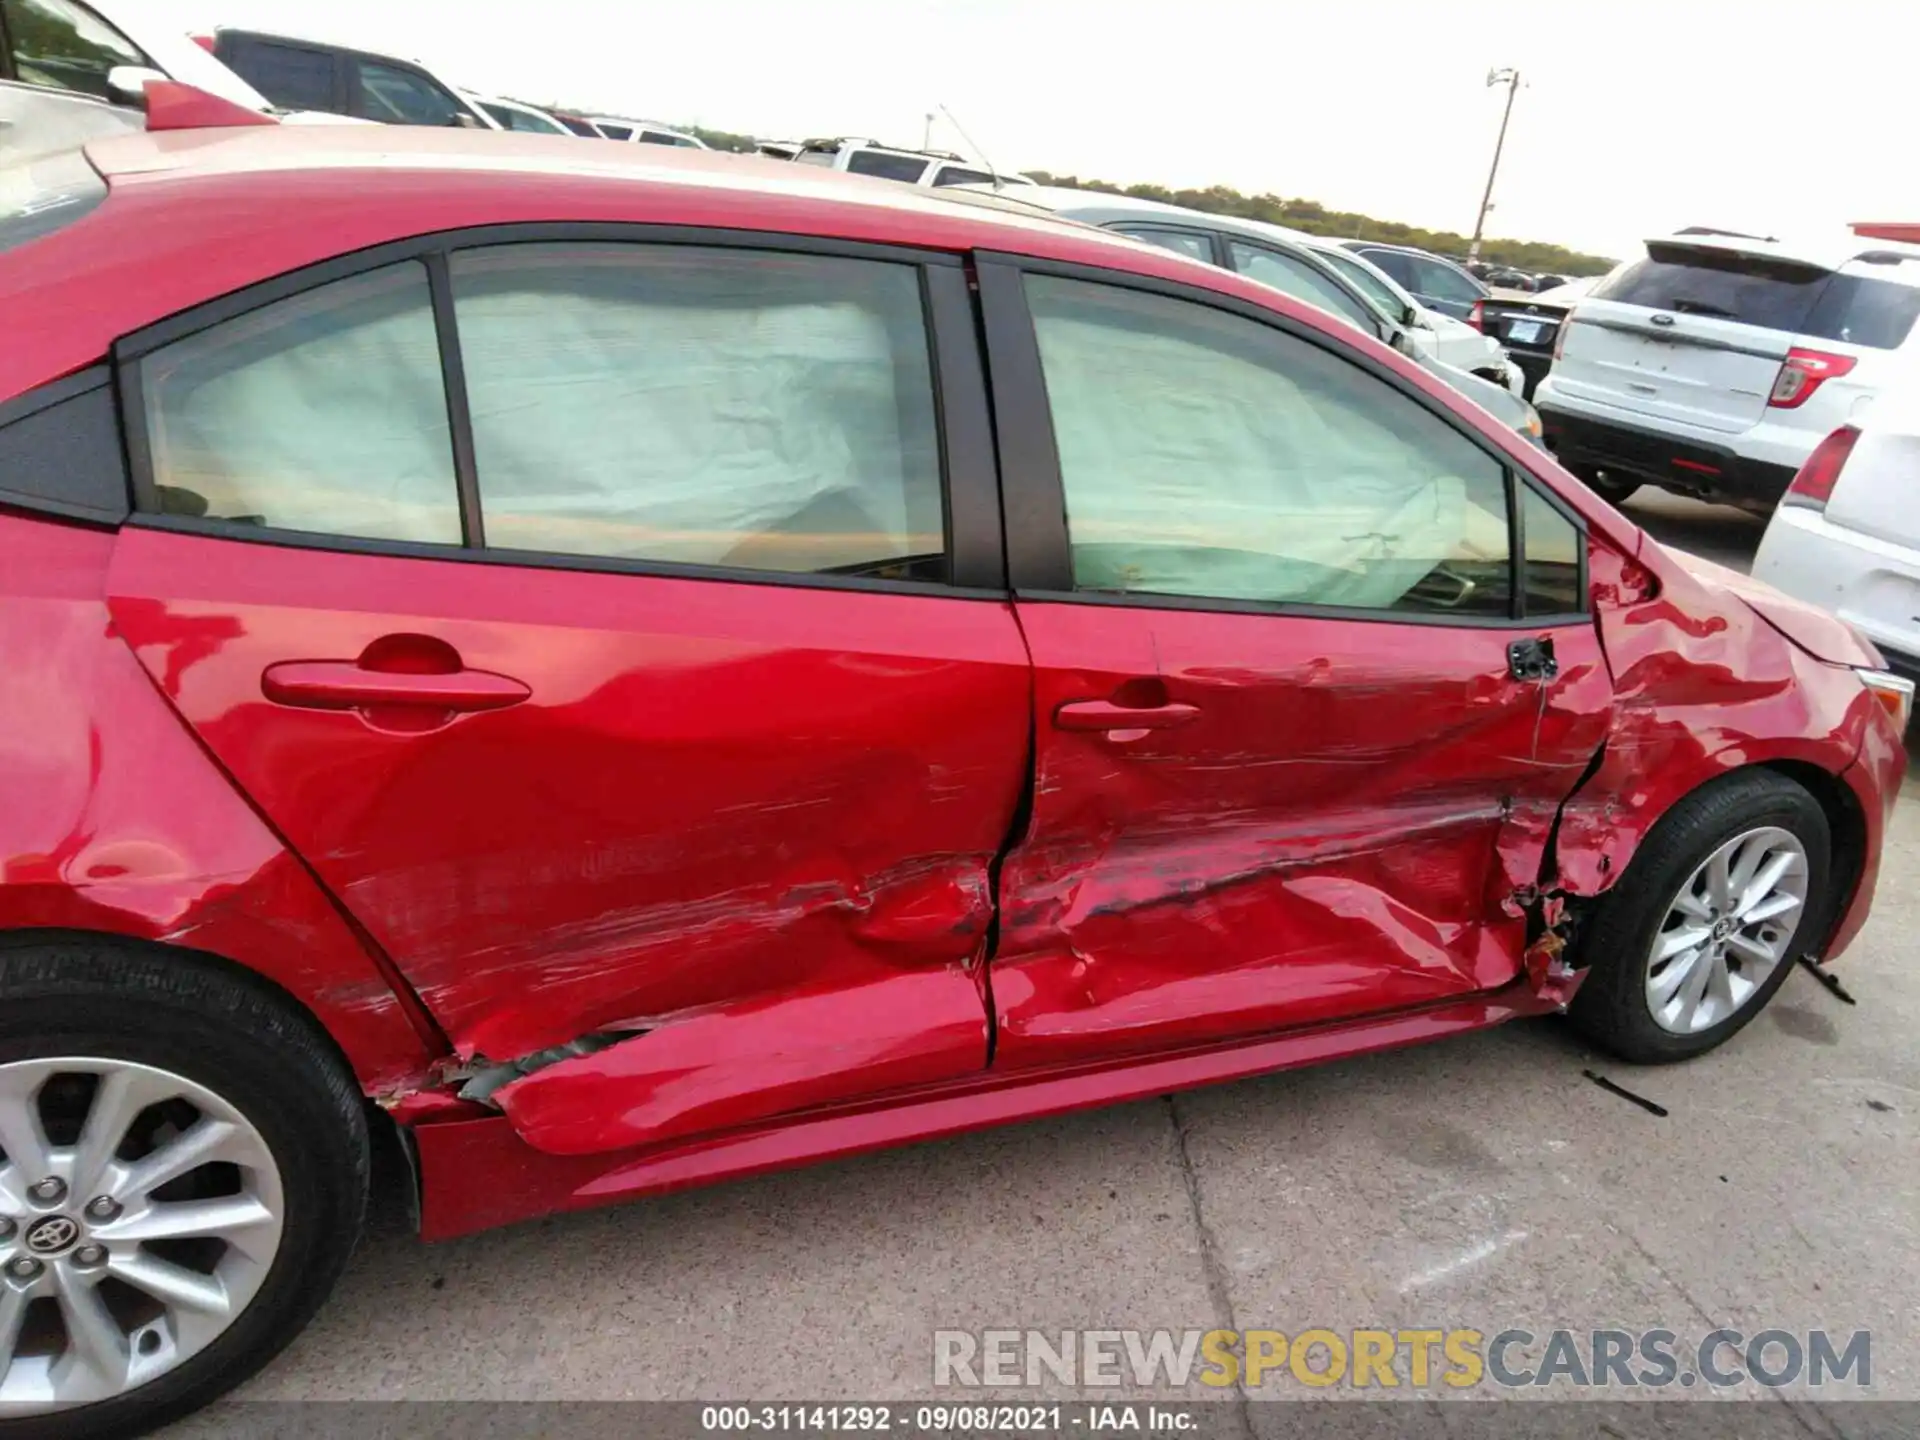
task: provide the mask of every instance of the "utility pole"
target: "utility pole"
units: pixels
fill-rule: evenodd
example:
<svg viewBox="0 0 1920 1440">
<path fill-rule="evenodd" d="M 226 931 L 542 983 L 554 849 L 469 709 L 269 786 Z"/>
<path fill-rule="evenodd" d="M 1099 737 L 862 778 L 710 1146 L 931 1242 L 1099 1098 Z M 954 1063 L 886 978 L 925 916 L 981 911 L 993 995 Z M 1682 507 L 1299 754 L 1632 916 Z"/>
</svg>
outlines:
<svg viewBox="0 0 1920 1440">
<path fill-rule="evenodd" d="M 1478 261 L 1486 215 L 1492 207 L 1491 198 L 1514 102 L 1521 80 L 1518 69 L 1490 69 L 1485 80 L 1488 88 L 1505 82 L 1509 89 L 1491 166 L 1477 216 L 1468 253 L 1469 262 Z"/>
</svg>

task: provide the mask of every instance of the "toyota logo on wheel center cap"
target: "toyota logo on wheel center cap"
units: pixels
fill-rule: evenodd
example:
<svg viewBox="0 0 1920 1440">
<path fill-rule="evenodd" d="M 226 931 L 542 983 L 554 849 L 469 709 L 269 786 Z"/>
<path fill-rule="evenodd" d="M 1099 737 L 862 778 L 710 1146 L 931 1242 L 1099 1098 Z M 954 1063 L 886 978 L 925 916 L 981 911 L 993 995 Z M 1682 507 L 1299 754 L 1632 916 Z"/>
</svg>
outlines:
<svg viewBox="0 0 1920 1440">
<path fill-rule="evenodd" d="M 73 1220 L 63 1215 L 46 1216 L 28 1229 L 24 1238 L 27 1250 L 42 1255 L 58 1254 L 72 1245 L 79 1238 L 79 1225 Z"/>
</svg>

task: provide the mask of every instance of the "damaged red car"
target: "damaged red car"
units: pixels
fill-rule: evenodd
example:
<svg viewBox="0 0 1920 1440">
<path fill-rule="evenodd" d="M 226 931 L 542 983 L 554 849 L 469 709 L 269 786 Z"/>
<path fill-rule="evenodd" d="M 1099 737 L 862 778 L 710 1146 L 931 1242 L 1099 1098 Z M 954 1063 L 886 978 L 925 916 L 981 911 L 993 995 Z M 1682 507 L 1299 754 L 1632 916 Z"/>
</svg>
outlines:
<svg viewBox="0 0 1920 1440">
<path fill-rule="evenodd" d="M 99 1434 L 177 1416 L 263 1365 L 322 1303 L 361 1226 L 372 1127 L 395 1130 L 412 1160 L 427 1239 L 946 1133 L 1422 1041 L 1553 1010 L 1635 1062 L 1701 1055 L 1750 1022 L 1799 958 L 1835 958 L 1868 914 L 1912 691 L 1842 622 L 1664 550 L 1527 442 L 1374 341 L 1245 277 L 988 198 L 965 201 L 771 161 L 455 131 L 246 126 L 127 133 L 0 173 L 0 1238 L 0 1413 L 45 1434 Z"/>
</svg>

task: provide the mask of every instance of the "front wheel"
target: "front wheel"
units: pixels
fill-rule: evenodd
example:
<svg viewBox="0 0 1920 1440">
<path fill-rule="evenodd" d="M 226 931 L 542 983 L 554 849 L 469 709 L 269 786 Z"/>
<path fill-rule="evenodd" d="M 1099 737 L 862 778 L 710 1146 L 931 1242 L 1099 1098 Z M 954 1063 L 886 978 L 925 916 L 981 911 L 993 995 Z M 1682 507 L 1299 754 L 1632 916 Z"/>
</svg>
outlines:
<svg viewBox="0 0 1920 1440">
<path fill-rule="evenodd" d="M 1826 909 L 1830 882 L 1830 831 L 1824 810 L 1802 786 L 1774 772 L 1755 770 L 1728 775 L 1683 798 L 1652 830 L 1617 885 L 1602 897 L 1580 944 L 1590 972 L 1569 1009 L 1570 1019 L 1589 1037 L 1629 1062 L 1655 1063 L 1688 1059 L 1715 1049 L 1751 1021 L 1781 986 Z"/>
<path fill-rule="evenodd" d="M 136 1434 L 184 1414 L 248 1377 L 283 1347 L 319 1306 L 347 1259 L 360 1228 L 367 1191 L 368 1147 L 365 1117 L 352 1077 L 312 1024 L 262 985 L 204 968 L 190 959 L 117 946 L 53 945 L 0 950 L 0 1438 Z"/>
</svg>

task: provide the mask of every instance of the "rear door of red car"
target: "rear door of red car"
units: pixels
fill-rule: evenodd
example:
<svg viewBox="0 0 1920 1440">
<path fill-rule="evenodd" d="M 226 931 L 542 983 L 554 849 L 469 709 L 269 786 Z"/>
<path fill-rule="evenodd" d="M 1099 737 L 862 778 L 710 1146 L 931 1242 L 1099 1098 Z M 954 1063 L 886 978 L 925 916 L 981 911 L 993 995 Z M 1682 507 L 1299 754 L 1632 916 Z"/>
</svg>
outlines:
<svg viewBox="0 0 1920 1440">
<path fill-rule="evenodd" d="M 130 338 L 119 357 L 141 515 L 121 533 L 110 579 L 115 624 L 204 744 L 405 975 L 530 1144 L 559 1153 L 605 1149 L 982 1070 L 989 1045 L 981 968 L 992 909 L 989 876 L 1027 775 L 1031 672 L 1006 592 L 987 405 L 964 269 L 953 257 L 792 240 L 578 227 L 480 233 L 391 248 L 256 288 Z"/>
<path fill-rule="evenodd" d="M 1222 295 L 1092 270 L 982 257 L 978 266 L 1007 498 L 1010 577 L 1036 672 L 1036 774 L 1030 826 L 1003 865 L 1000 943 L 991 968 L 999 1067 L 1037 1066 L 1194 1043 L 1457 998 L 1513 981 L 1525 947 L 1524 885 L 1538 877 L 1541 843 L 1605 734 L 1612 689 L 1585 601 L 1583 533 L 1576 513 L 1523 477 L 1497 447 L 1389 370 L 1259 307 Z"/>
</svg>

